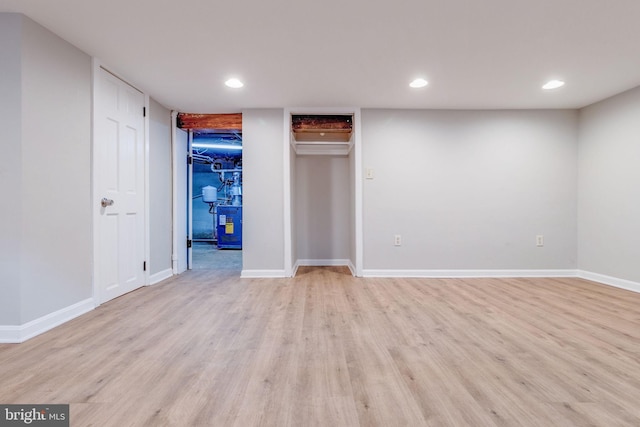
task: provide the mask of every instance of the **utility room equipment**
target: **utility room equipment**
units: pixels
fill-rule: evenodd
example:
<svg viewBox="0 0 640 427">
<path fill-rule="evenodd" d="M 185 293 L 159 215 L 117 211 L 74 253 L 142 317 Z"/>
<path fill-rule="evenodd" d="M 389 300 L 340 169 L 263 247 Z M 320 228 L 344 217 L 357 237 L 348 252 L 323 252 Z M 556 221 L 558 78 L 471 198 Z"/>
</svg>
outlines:
<svg viewBox="0 0 640 427">
<path fill-rule="evenodd" d="M 217 207 L 217 247 L 220 249 L 242 249 L 242 206 L 237 206 L 221 205 Z"/>
</svg>

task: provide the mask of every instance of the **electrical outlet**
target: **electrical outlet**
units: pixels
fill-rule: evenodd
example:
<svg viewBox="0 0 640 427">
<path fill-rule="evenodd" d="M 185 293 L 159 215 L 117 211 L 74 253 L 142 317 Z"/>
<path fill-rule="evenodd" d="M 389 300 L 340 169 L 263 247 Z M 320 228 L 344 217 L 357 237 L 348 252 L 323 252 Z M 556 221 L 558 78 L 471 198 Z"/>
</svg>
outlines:
<svg viewBox="0 0 640 427">
<path fill-rule="evenodd" d="M 395 235 L 394 238 L 394 245 L 397 246 L 401 246 L 402 242 L 402 240 L 401 235 Z"/>
<path fill-rule="evenodd" d="M 539 247 L 543 247 L 544 245 L 544 239 L 543 235 L 537 235 L 536 238 L 536 246 Z"/>
</svg>

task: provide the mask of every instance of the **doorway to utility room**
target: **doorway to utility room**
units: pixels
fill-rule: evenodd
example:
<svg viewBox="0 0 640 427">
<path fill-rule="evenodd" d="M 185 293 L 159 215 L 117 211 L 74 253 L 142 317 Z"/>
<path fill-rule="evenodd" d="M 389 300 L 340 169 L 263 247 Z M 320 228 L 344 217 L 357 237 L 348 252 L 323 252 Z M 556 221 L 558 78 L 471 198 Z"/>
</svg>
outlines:
<svg viewBox="0 0 640 427">
<path fill-rule="evenodd" d="M 240 132 L 222 132 L 214 130 L 197 130 L 193 132 L 192 147 L 193 169 L 192 178 L 192 269 L 225 269 L 242 270 L 242 265 L 242 137 Z"/>
<path fill-rule="evenodd" d="M 242 128 L 238 126 L 231 128 L 220 128 L 218 119 L 228 119 L 227 115 L 201 115 L 208 119 L 208 126 L 218 126 L 205 128 L 206 123 L 190 129 L 191 135 L 191 157 L 192 161 L 190 185 L 191 199 L 191 260 L 189 269 L 242 270 L 242 245 L 243 231 L 242 227 L 243 205 Z"/>
</svg>

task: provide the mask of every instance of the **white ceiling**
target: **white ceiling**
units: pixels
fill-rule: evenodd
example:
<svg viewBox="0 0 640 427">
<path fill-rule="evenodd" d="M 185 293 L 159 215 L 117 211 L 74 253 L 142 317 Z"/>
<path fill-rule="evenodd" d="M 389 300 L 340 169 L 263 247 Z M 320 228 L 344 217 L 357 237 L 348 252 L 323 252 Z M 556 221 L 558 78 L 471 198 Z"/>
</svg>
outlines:
<svg viewBox="0 0 640 427">
<path fill-rule="evenodd" d="M 396 108 L 496 109 L 529 108 L 579 108 L 631 88 L 640 85 L 640 0 L 228 0 L 102 0 L 0 0 L 0 11 L 21 12 L 88 53 L 169 108 L 184 112 L 219 113 L 259 107 L 339 107 L 350 106 Z M 553 77 L 567 81 L 565 88 L 543 93 L 540 86 Z M 232 75 L 245 81 L 244 89 L 227 89 L 222 83 Z M 426 77 L 431 83 L 424 89 L 410 89 L 408 83 L 416 76 Z"/>
</svg>

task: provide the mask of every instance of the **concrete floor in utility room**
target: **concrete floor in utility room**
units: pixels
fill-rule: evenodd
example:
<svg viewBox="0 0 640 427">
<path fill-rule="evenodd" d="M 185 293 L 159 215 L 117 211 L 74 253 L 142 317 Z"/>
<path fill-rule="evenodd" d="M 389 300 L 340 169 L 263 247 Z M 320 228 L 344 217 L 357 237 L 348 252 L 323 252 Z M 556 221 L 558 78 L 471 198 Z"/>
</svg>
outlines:
<svg viewBox="0 0 640 427">
<path fill-rule="evenodd" d="M 218 249 L 215 244 L 207 242 L 194 242 L 192 249 L 192 268 L 195 269 L 233 270 L 242 271 L 242 250 L 236 249 Z"/>
</svg>

